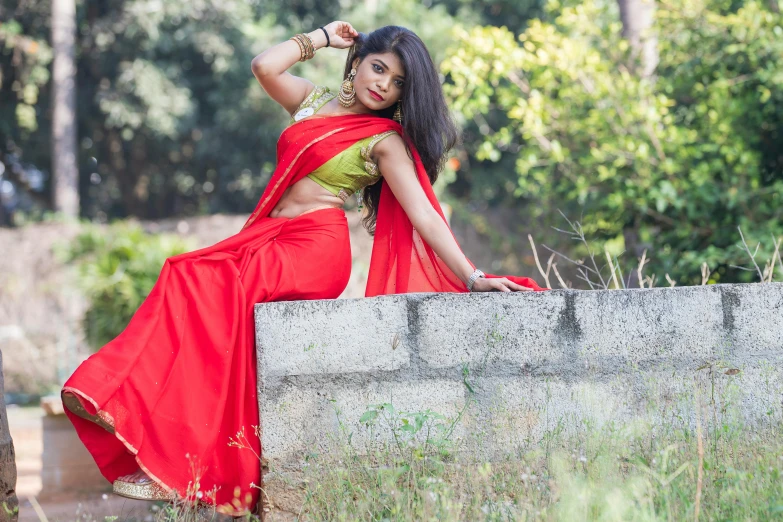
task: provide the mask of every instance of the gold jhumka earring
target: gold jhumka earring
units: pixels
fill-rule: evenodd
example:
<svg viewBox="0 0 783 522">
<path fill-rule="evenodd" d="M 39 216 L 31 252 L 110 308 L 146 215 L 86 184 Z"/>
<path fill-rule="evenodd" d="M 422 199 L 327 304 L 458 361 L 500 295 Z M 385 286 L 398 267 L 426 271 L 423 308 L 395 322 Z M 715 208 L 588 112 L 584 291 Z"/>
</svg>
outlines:
<svg viewBox="0 0 783 522">
<path fill-rule="evenodd" d="M 355 102 L 356 92 L 353 85 L 353 80 L 357 72 L 355 68 L 352 68 L 348 77 L 342 83 L 338 96 L 338 101 L 342 106 L 347 108 L 352 106 Z"/>
<path fill-rule="evenodd" d="M 398 100 L 397 106 L 395 111 L 393 115 L 393 119 L 399 123 L 402 124 L 402 123 L 401 100 Z"/>
</svg>

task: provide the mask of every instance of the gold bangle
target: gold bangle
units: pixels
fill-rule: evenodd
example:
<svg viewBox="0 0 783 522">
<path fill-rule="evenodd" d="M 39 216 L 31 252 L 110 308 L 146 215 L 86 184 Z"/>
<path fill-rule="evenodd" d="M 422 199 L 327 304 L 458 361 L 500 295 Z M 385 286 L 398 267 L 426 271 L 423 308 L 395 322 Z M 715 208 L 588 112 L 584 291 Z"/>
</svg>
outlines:
<svg viewBox="0 0 783 522">
<path fill-rule="evenodd" d="M 312 40 L 308 35 L 303 33 L 295 34 L 291 39 L 295 40 L 300 46 L 300 61 L 305 61 L 311 59 L 315 53 L 315 49 Z"/>
<path fill-rule="evenodd" d="M 300 33 L 297 35 L 301 40 L 305 47 L 305 60 L 311 59 L 315 53 L 315 49 L 314 44 L 311 38 L 305 33 Z"/>
<path fill-rule="evenodd" d="M 298 36 L 299 35 L 295 35 L 290 38 L 290 40 L 294 40 L 298 45 L 300 49 L 300 57 L 299 61 L 305 61 L 305 45 Z"/>
<path fill-rule="evenodd" d="M 310 37 L 306 34 L 302 33 L 302 36 L 306 44 L 308 52 L 307 59 L 309 59 L 313 57 L 315 53 L 315 49 L 312 41 Z"/>
</svg>

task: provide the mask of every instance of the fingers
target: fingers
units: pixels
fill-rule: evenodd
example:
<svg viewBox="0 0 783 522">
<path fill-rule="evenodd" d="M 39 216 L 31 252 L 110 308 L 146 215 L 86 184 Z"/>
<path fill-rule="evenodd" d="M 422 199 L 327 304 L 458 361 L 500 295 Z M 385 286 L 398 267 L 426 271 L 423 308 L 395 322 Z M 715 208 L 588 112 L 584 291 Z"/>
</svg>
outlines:
<svg viewBox="0 0 783 522">
<path fill-rule="evenodd" d="M 528 287 L 523 286 L 513 282 L 506 278 L 499 278 L 498 280 L 503 288 L 507 291 L 532 291 L 532 289 Z"/>
<path fill-rule="evenodd" d="M 339 32 L 340 36 L 344 38 L 351 37 L 358 37 L 358 32 L 350 23 L 346 22 L 342 22 L 339 28 Z"/>
</svg>

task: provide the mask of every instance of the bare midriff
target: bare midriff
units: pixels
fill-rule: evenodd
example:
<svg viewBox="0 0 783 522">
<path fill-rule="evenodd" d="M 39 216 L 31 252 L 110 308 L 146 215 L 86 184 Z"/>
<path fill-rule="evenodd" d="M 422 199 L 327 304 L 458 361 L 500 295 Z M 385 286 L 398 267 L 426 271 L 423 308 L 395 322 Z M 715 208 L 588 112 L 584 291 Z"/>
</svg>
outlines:
<svg viewBox="0 0 783 522">
<path fill-rule="evenodd" d="M 304 213 L 324 208 L 343 208 L 343 201 L 340 197 L 336 196 L 309 178 L 304 177 L 285 190 L 279 201 L 271 211 L 269 215 L 271 217 L 294 218 Z"/>
</svg>

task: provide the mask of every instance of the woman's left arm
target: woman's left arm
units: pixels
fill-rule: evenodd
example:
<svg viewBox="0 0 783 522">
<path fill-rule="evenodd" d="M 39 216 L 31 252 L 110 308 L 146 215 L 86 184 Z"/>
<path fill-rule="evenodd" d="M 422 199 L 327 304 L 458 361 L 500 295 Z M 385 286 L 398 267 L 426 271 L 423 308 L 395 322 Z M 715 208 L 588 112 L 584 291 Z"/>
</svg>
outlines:
<svg viewBox="0 0 783 522">
<path fill-rule="evenodd" d="M 418 180 L 413 160 L 409 157 L 406 146 L 401 136 L 393 134 L 377 143 L 373 149 L 373 155 L 379 170 L 385 181 L 406 213 L 413 226 L 427 243 L 453 273 L 466 283 L 474 270 L 454 238 L 447 224 L 432 206 Z M 473 291 L 526 291 L 531 289 L 517 284 L 505 278 L 480 278 L 473 284 Z"/>
</svg>

